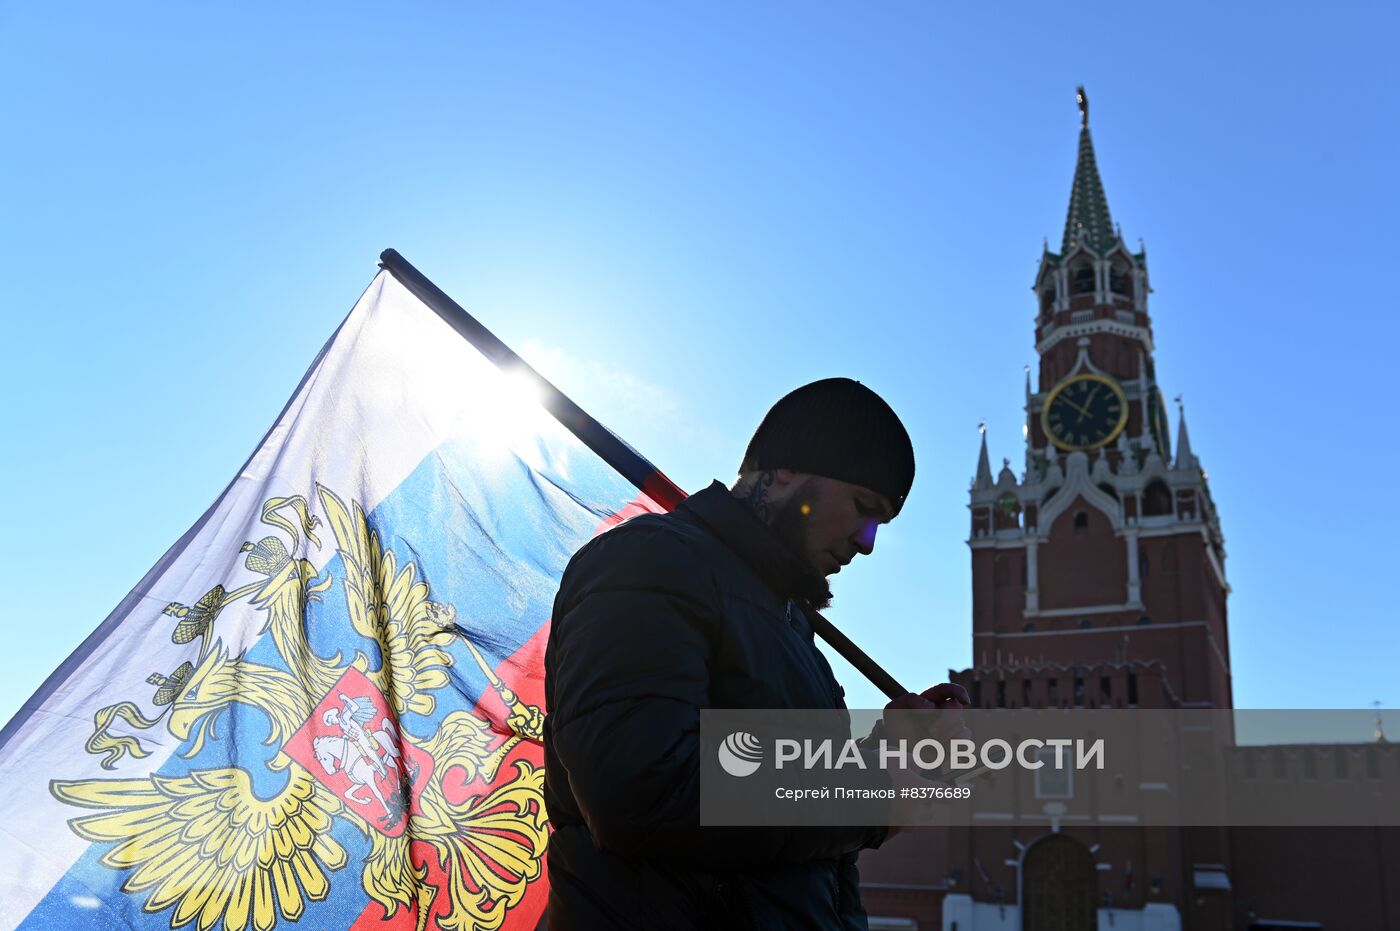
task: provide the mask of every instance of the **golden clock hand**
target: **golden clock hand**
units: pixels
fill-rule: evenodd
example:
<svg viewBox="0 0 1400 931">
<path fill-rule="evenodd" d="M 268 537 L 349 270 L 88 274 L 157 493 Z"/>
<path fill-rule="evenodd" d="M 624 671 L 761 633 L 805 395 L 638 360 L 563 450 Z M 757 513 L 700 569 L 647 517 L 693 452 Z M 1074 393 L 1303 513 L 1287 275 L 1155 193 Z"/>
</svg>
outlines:
<svg viewBox="0 0 1400 931">
<path fill-rule="evenodd" d="M 1082 419 L 1082 416 L 1091 416 L 1091 413 L 1087 410 L 1069 399 L 1068 397 L 1061 395 L 1058 400 L 1062 401 L 1079 411 Z"/>
<path fill-rule="evenodd" d="M 1100 389 L 1101 385 L 1095 385 L 1084 398 L 1082 412 L 1076 424 L 1082 423 L 1085 417 L 1094 417 L 1089 408 L 1096 394 Z"/>
</svg>

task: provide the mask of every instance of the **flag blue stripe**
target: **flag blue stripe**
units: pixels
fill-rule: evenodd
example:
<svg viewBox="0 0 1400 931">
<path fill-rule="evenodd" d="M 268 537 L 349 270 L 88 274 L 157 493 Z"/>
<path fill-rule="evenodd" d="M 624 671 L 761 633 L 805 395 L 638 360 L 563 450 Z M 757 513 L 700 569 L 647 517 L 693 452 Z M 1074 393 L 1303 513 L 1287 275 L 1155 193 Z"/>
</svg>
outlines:
<svg viewBox="0 0 1400 931">
<path fill-rule="evenodd" d="M 546 450 L 546 465 L 537 472 L 517 456 L 501 462 L 491 476 L 482 476 L 483 440 L 455 439 L 436 448 L 366 518 L 402 565 L 414 561 L 434 600 L 457 607 L 459 622 L 493 668 L 517 651 L 548 619 L 557 580 L 574 550 L 588 540 L 599 523 L 629 502 L 636 493 L 622 477 L 568 437 L 555 442 L 568 444 L 577 455 L 560 448 Z M 170 910 L 150 915 L 142 911 L 145 895 L 126 896 L 119 889 L 127 875 L 99 863 L 110 844 L 93 844 L 21 924 L 23 929 L 90 927 L 98 914 L 122 917 L 117 927 L 169 928 Z M 259 710 L 237 703 L 222 713 L 221 741 L 209 743 L 194 757 L 171 756 L 158 772 L 178 777 L 191 771 L 237 765 L 250 771 L 259 795 L 267 798 L 284 788 L 288 775 L 265 766 L 281 748 L 261 743 L 270 733 L 268 718 Z M 310 903 L 299 927 L 347 927 L 369 903 L 359 878 L 359 867 L 370 848 L 367 840 L 344 818 L 337 818 L 331 834 L 346 848 L 349 864 L 331 877 L 331 894 L 323 903 Z M 316 568 L 337 581 L 321 601 L 307 604 L 307 630 L 314 648 L 322 657 L 341 652 L 347 663 L 357 650 L 374 651 L 373 643 L 354 634 L 344 597 L 342 561 L 337 554 Z M 437 692 L 438 704 L 431 716 L 408 714 L 401 721 L 404 732 L 426 738 L 450 710 L 474 707 L 487 683 L 469 654 L 459 643 L 451 649 L 456 664 L 453 683 Z M 246 653 L 247 661 L 288 669 L 269 636 Z M 141 763 L 127 758 L 112 775 L 120 778 Z M 334 538 L 323 534 L 320 559 L 333 552 Z M 308 489 L 270 488 L 268 494 L 308 493 Z M 230 589 L 247 575 L 240 568 L 226 584 Z M 555 463 L 566 458 L 571 475 L 566 478 Z M 93 896 L 105 901 L 101 909 L 92 908 Z"/>
</svg>

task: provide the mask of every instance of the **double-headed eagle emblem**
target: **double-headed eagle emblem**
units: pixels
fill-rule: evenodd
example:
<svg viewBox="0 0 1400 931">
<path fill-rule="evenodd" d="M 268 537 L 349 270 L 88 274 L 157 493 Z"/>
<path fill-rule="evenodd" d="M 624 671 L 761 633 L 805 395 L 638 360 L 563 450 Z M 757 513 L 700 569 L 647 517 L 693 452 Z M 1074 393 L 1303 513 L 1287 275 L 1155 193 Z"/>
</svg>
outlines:
<svg viewBox="0 0 1400 931">
<path fill-rule="evenodd" d="M 350 624 L 379 654 L 323 657 L 310 644 L 304 608 L 334 587 L 335 578 L 294 553 L 322 545 L 314 532 L 321 524 L 302 496 L 269 499 L 262 508 L 261 521 L 287 534 L 244 544 L 244 567 L 260 578 L 231 591 L 217 585 L 191 605 L 169 604 L 174 643 L 199 643 L 197 659 L 148 679 L 159 714 L 149 718 L 141 706 L 128 700 L 98 710 L 87 746 L 107 770 L 149 754 L 136 733 L 163 723 L 194 761 L 186 774 L 51 782 L 51 792 L 65 803 L 99 812 L 71 819 L 71 829 L 87 840 L 112 844 L 99 862 L 127 874 L 121 889 L 143 899 L 145 912 L 169 912 L 170 927 L 265 931 L 303 916 L 308 903 L 328 898 L 332 874 L 347 867 L 350 857 L 331 831 L 339 818 L 354 826 L 369 842 L 360 877 L 364 892 L 390 916 L 409 908 L 420 931 L 432 922 L 448 931 L 488 931 L 499 928 L 540 873 L 548 835 L 541 768 L 518 756 L 502 767 L 522 740 L 541 740 L 543 713 L 507 688 L 457 626 L 455 608 L 433 601 L 413 561 L 400 566 L 355 501 L 348 506 L 319 484 L 316 493 L 338 546 Z M 467 709 L 432 717 L 454 661 L 447 647 L 459 637 L 505 707 L 500 726 Z M 236 742 L 225 756 L 230 764 L 195 769 L 223 713 L 236 705 L 257 710 L 266 720 L 266 745 L 279 747 L 270 759 L 240 768 Z M 282 664 L 263 664 L 230 652 L 217 632 L 220 613 L 243 599 L 265 615 L 265 629 Z M 436 729 L 421 739 L 406 730 L 400 720 L 410 715 Z"/>
</svg>

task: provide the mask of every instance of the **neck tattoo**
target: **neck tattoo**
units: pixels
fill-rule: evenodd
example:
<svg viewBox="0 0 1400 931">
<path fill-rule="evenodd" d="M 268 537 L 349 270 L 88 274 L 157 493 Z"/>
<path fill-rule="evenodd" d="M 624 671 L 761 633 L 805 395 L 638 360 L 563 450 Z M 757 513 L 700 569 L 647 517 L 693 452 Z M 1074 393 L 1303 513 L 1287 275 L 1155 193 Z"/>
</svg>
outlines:
<svg viewBox="0 0 1400 931">
<path fill-rule="evenodd" d="M 772 515 L 771 509 L 768 499 L 768 490 L 774 480 L 774 471 L 765 469 L 758 477 L 743 499 L 744 503 L 751 508 L 758 517 L 765 523 L 771 523 Z"/>
</svg>

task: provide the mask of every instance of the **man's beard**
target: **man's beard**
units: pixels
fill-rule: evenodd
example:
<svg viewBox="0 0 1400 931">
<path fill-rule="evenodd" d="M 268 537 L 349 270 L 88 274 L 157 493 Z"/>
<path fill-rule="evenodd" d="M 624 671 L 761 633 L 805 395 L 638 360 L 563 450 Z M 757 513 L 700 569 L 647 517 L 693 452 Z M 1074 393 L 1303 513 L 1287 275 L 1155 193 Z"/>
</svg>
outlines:
<svg viewBox="0 0 1400 931">
<path fill-rule="evenodd" d="M 813 500 L 804 494 L 807 486 L 805 482 L 781 506 L 773 507 L 771 528 L 798 562 L 803 566 L 810 578 L 808 601 L 811 607 L 820 610 L 827 608 L 831 603 L 832 595 L 824 575 L 819 569 L 808 562 L 807 534 L 808 527 L 807 518 L 801 511 L 804 504 L 813 504 Z"/>
</svg>

